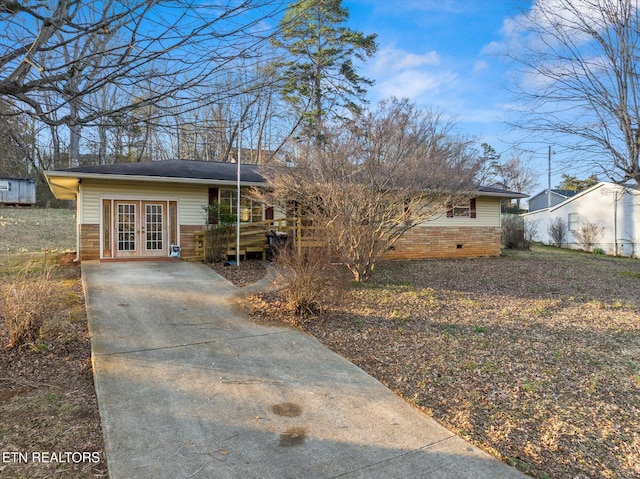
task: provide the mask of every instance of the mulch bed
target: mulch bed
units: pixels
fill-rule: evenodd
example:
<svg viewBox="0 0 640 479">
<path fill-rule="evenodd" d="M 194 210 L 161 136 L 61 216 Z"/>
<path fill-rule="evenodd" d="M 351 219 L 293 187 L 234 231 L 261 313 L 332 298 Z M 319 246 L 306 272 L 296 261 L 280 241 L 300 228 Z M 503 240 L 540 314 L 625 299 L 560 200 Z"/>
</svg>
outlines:
<svg viewBox="0 0 640 479">
<path fill-rule="evenodd" d="M 243 287 L 254 283 L 266 276 L 267 270 L 262 261 L 258 260 L 248 260 L 244 261 L 241 261 L 239 266 L 225 262 L 217 262 L 208 265 L 219 274 L 239 287 Z"/>
</svg>

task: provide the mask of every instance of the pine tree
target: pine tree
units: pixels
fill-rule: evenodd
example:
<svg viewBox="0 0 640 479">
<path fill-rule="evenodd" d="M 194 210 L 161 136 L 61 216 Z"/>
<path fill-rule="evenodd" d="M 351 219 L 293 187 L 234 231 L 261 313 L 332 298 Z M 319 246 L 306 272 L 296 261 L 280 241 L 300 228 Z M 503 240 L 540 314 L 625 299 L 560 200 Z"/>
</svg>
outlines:
<svg viewBox="0 0 640 479">
<path fill-rule="evenodd" d="M 365 101 L 366 87 L 372 85 L 373 81 L 358 74 L 354 61 L 364 61 L 377 51 L 376 34 L 366 35 L 343 26 L 349 17 L 348 9 L 342 6 L 341 0 L 299 0 L 290 5 L 281 23 L 281 36 L 273 40 L 274 46 L 282 50 L 283 55 L 276 65 L 282 72 L 282 97 L 294 108 L 300 119 L 304 135 L 317 141 L 321 141 L 324 122 L 328 119 L 338 117 L 347 111 L 358 112 Z"/>
</svg>

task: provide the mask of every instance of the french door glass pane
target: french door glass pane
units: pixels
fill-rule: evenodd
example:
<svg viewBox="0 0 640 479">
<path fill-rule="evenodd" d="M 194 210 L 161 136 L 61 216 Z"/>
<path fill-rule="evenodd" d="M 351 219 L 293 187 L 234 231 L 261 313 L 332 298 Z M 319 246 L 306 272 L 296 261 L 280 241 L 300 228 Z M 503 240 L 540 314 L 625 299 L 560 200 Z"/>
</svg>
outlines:
<svg viewBox="0 0 640 479">
<path fill-rule="evenodd" d="M 118 204 L 117 217 L 118 245 L 118 251 L 135 251 L 136 221 L 136 211 L 135 204 Z"/>
<path fill-rule="evenodd" d="M 146 241 L 146 250 L 163 250 L 163 204 L 147 204 L 145 207 L 146 223 L 145 227 Z"/>
</svg>

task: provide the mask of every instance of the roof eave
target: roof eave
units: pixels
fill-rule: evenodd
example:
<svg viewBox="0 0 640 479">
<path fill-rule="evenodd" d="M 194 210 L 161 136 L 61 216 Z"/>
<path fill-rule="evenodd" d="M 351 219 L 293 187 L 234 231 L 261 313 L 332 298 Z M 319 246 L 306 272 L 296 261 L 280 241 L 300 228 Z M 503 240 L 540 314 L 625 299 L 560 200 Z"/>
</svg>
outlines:
<svg viewBox="0 0 640 479">
<path fill-rule="evenodd" d="M 79 180 L 86 179 L 90 179 L 116 181 L 131 181 L 154 182 L 211 185 L 213 184 L 223 186 L 228 186 L 237 185 L 237 180 L 219 180 L 207 178 L 168 177 L 164 176 L 129 175 L 74 172 L 52 170 L 43 172 L 49 182 L 49 177 L 56 178 L 76 178 Z M 243 186 L 264 186 L 264 182 L 259 182 L 243 181 L 241 177 L 240 184 Z"/>
<path fill-rule="evenodd" d="M 55 198 L 61 200 L 75 200 L 79 191 L 79 185 L 80 181 L 78 178 L 70 177 L 51 178 L 45 174 L 45 178 L 50 189 L 54 195 Z M 57 178 L 61 181 L 56 181 Z"/>
<path fill-rule="evenodd" d="M 520 193 L 510 192 L 488 192 L 478 191 L 476 194 L 479 196 L 498 197 L 508 199 L 523 199 L 528 197 L 529 195 L 524 194 Z"/>
</svg>

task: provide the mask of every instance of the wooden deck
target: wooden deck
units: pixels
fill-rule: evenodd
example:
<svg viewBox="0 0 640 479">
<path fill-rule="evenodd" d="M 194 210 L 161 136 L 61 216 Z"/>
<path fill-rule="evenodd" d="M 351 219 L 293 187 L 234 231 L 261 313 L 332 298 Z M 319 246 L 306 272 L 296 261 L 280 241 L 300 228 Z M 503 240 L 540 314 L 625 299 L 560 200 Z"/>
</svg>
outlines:
<svg viewBox="0 0 640 479">
<path fill-rule="evenodd" d="M 312 238 L 313 227 L 303 226 L 299 218 L 282 218 L 278 219 L 241 224 L 240 231 L 239 254 L 241 258 L 246 258 L 248 254 L 252 254 L 267 259 L 267 253 L 273 242 L 269 242 L 269 237 L 291 240 L 299 250 L 305 247 L 318 246 L 322 243 Z M 206 243 L 205 231 L 195 231 L 195 256 L 183 259 L 201 261 L 205 259 Z M 234 236 L 227 251 L 227 258 L 237 258 L 237 240 L 234 228 Z"/>
</svg>

